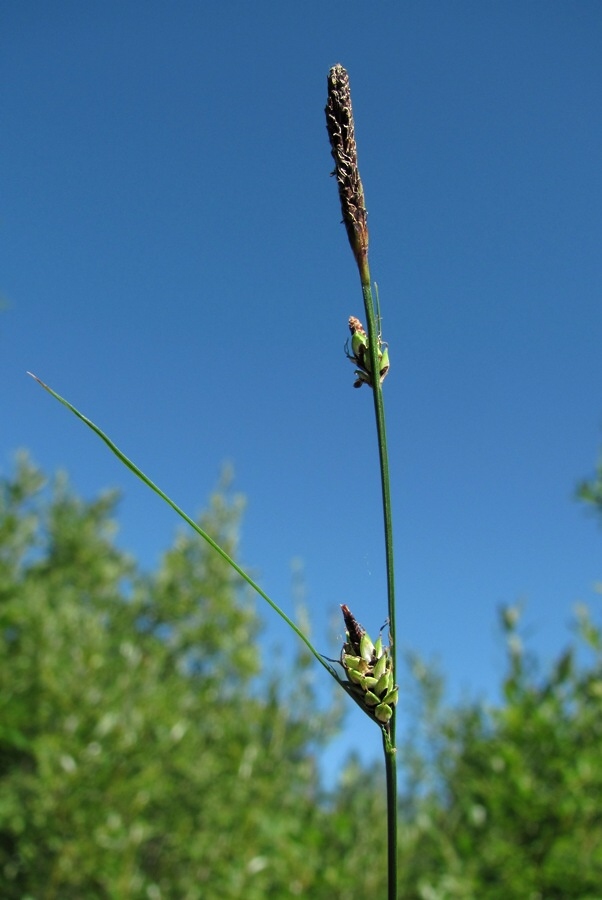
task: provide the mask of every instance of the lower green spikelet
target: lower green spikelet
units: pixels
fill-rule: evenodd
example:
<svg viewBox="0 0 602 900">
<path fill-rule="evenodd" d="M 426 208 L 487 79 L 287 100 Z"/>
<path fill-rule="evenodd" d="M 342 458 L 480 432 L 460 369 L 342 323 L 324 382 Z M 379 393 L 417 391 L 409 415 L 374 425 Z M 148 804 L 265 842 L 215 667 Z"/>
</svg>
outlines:
<svg viewBox="0 0 602 900">
<path fill-rule="evenodd" d="M 341 651 L 340 661 L 346 673 L 349 685 L 348 690 L 369 716 L 382 725 L 386 725 L 390 720 L 398 700 L 398 687 L 393 682 L 393 664 L 390 647 L 383 647 L 381 635 L 374 644 L 366 631 L 357 621 L 347 605 L 341 605 L 346 627 L 346 639 Z"/>
</svg>

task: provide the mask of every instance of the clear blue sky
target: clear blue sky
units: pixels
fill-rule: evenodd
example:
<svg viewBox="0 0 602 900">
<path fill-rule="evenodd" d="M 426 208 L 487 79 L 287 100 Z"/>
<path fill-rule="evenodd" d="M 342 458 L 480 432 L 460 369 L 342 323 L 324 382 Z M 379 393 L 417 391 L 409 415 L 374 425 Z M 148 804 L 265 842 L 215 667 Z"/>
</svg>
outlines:
<svg viewBox="0 0 602 900">
<path fill-rule="evenodd" d="M 173 498 L 193 514 L 203 506 L 226 460 L 234 464 L 237 488 L 249 498 L 242 534 L 242 557 L 277 601 L 292 610 L 291 559 L 302 559 L 316 642 L 328 653 L 338 652 L 328 635 L 342 630 L 338 604 L 348 603 L 365 626 L 376 633 L 386 614 L 377 467 L 369 391 L 352 389 L 353 371 L 343 352 L 349 314 L 362 315 L 358 281 L 340 217 L 323 115 L 328 68 L 339 61 L 350 71 L 361 169 L 370 216 L 372 273 L 378 282 L 392 366 L 385 387 L 392 466 L 401 644 L 440 661 L 453 693 L 495 694 L 505 659 L 495 620 L 498 605 L 523 600 L 534 645 L 549 659 L 565 645 L 574 602 L 599 603 L 593 584 L 602 576 L 601 533 L 573 498 L 575 483 L 592 472 L 602 439 L 602 7 L 599 2 L 355 2 L 55 2 L 3 3 L 1 27 L 1 292 L 9 307 L 0 316 L 1 468 L 7 474 L 15 449 L 25 446 L 49 473 L 62 466 L 85 497 L 111 485 L 122 489 L 120 544 L 153 567 L 178 525 L 175 515 L 130 476 L 95 437 L 24 375 L 30 368 L 105 429 Z M 350 708 L 347 741 L 359 735 L 368 753 L 379 750 L 379 733 Z M 271 639 L 289 641 L 265 608 Z"/>
</svg>

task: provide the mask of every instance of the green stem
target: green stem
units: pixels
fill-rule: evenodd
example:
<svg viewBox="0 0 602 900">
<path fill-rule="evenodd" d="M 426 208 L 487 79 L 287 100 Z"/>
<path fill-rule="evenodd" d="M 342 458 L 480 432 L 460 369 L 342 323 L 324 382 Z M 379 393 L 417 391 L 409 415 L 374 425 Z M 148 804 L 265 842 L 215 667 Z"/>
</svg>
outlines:
<svg viewBox="0 0 602 900">
<path fill-rule="evenodd" d="M 383 727 L 383 746 L 385 758 L 387 800 L 387 825 L 388 847 L 388 900 L 397 900 L 397 850 L 398 838 L 397 834 L 398 826 L 397 782 L 396 749 L 391 743 L 389 736 Z"/>
<path fill-rule="evenodd" d="M 395 605 L 394 554 L 390 484 L 383 392 L 379 376 L 379 330 L 374 308 L 369 270 L 367 266 L 362 273 L 362 290 L 367 321 L 371 371 L 373 375 L 373 394 L 379 453 L 384 526 L 389 626 L 391 651 L 393 666 L 393 680 L 397 685 L 396 670 L 396 628 Z M 397 807 L 396 736 L 396 707 L 393 707 L 393 714 L 388 727 L 388 734 L 383 728 L 383 733 L 386 770 L 388 816 L 388 872 L 389 900 L 395 900 L 397 892 Z"/>
<path fill-rule="evenodd" d="M 379 369 L 378 351 L 379 347 L 379 336 L 370 284 L 362 282 L 362 288 L 368 328 L 368 334 L 371 369 L 374 383 L 373 392 L 379 454 L 384 527 L 390 643 L 392 650 L 394 680 L 397 684 L 395 643 L 396 631 L 394 565 L 394 553 L 389 469 L 383 392 L 378 375 Z M 395 711 L 390 723 L 390 737 L 392 746 L 395 747 Z"/>
</svg>

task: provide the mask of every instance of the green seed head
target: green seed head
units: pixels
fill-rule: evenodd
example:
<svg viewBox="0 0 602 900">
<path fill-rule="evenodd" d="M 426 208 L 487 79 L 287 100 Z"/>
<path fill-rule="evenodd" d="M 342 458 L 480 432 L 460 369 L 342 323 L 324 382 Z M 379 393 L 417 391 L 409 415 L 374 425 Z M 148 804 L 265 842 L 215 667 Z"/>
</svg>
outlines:
<svg viewBox="0 0 602 900">
<path fill-rule="evenodd" d="M 383 647 L 381 634 L 374 645 L 366 631 L 355 619 L 348 606 L 343 605 L 342 610 L 346 626 L 346 640 L 341 651 L 341 663 L 346 673 L 349 685 L 348 690 L 363 707 L 367 714 L 379 724 L 386 725 L 390 721 L 398 696 L 398 689 L 393 682 L 393 664 L 389 647 Z"/>
</svg>

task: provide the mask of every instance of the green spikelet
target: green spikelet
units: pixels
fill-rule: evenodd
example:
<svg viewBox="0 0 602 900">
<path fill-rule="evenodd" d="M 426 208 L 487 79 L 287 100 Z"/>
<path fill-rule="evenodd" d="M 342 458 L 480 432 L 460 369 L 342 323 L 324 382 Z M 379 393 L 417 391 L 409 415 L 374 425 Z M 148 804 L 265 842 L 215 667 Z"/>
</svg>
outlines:
<svg viewBox="0 0 602 900">
<path fill-rule="evenodd" d="M 346 628 L 346 640 L 342 647 L 340 660 L 348 680 L 348 690 L 371 718 L 381 725 L 385 725 L 389 722 L 398 699 L 398 688 L 393 683 L 393 665 L 389 647 L 383 647 L 381 636 L 373 643 L 366 631 L 357 621 L 347 605 L 341 606 Z"/>
<path fill-rule="evenodd" d="M 358 388 L 365 384 L 373 387 L 372 369 L 370 360 L 369 343 L 365 330 L 360 320 L 351 315 L 348 322 L 351 335 L 351 346 L 349 351 L 349 341 L 346 345 L 346 356 L 356 366 L 354 387 Z M 381 385 L 389 370 L 390 366 L 388 346 L 380 340 L 380 335 L 378 341 L 379 378 Z"/>
</svg>

